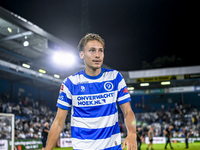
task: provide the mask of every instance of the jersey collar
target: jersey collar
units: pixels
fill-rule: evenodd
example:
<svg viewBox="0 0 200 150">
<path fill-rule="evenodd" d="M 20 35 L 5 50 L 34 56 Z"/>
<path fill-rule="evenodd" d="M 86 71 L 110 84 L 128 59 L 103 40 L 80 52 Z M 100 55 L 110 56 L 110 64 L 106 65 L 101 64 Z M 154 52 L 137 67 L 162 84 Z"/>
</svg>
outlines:
<svg viewBox="0 0 200 150">
<path fill-rule="evenodd" d="M 101 68 L 101 73 L 100 74 L 96 76 L 92 76 L 88 75 L 85 73 L 85 69 L 83 70 L 83 74 L 86 78 L 91 79 L 98 79 L 102 76 L 103 72 L 103 68 Z"/>
</svg>

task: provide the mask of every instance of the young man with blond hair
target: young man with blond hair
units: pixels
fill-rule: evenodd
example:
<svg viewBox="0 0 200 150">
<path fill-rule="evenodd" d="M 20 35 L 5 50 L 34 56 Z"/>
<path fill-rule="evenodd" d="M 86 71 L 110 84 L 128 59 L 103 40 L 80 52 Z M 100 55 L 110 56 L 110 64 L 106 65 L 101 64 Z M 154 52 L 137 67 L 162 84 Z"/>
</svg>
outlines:
<svg viewBox="0 0 200 150">
<path fill-rule="evenodd" d="M 125 82 L 122 76 L 118 71 L 111 69 L 106 69 L 101 67 L 104 59 L 104 52 L 105 44 L 103 39 L 97 34 L 89 33 L 82 38 L 78 46 L 80 58 L 84 60 L 85 65 L 85 69 L 78 72 L 65 79 L 62 84 L 59 97 L 57 102 L 58 112 L 50 130 L 47 142 L 46 150 L 52 150 L 59 136 L 59 134 L 63 128 L 68 111 L 71 109 L 71 133 L 73 149 L 78 150 L 88 149 L 93 150 L 103 149 L 110 150 L 120 150 L 126 146 L 127 146 L 127 150 L 137 150 L 136 133 L 136 122 L 135 117 L 129 102 L 131 99 Z M 128 132 L 128 134 L 124 141 L 121 149 L 121 138 L 118 120 L 118 116 L 117 103 L 118 103 L 124 115 L 126 125 Z"/>
</svg>

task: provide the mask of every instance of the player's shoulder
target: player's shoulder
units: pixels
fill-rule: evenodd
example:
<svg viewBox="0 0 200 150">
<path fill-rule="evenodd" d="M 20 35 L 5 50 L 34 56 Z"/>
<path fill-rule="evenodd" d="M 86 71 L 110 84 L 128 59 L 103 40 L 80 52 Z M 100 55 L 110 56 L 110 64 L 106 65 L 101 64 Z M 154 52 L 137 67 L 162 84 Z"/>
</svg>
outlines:
<svg viewBox="0 0 200 150">
<path fill-rule="evenodd" d="M 83 75 L 83 70 L 81 70 L 67 77 L 63 80 L 63 83 L 72 82 L 76 81 L 79 77 L 80 78 L 81 75 Z"/>
<path fill-rule="evenodd" d="M 102 68 L 101 68 L 103 72 L 118 72 L 118 71 L 114 69 Z"/>
<path fill-rule="evenodd" d="M 105 77 L 110 79 L 119 81 L 120 82 L 123 78 L 122 74 L 118 71 L 114 69 L 110 69 L 102 68 L 102 69 L 104 76 Z"/>
<path fill-rule="evenodd" d="M 112 69 L 102 68 L 102 72 L 105 74 L 116 74 L 114 75 L 120 74 L 120 72 L 114 69 Z"/>
</svg>

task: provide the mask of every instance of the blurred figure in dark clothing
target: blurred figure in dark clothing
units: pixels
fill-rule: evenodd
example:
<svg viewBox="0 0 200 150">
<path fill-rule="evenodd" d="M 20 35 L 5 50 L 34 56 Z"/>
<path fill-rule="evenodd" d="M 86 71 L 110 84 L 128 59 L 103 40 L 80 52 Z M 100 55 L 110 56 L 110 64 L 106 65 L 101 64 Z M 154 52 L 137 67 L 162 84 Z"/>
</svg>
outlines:
<svg viewBox="0 0 200 150">
<path fill-rule="evenodd" d="M 169 126 L 166 130 L 164 130 L 165 135 L 167 140 L 166 141 L 165 149 L 167 149 L 167 145 L 169 144 L 172 150 L 173 148 L 171 144 L 171 140 L 170 139 L 172 136 L 171 130 L 173 129 L 173 126 Z"/>
<path fill-rule="evenodd" d="M 49 124 L 47 121 L 44 125 L 44 127 L 42 131 L 42 143 L 43 147 L 42 145 L 42 150 L 44 150 L 46 146 L 47 139 L 49 131 Z"/>
<path fill-rule="evenodd" d="M 185 129 L 185 127 L 182 128 L 185 138 L 186 148 L 189 148 L 188 141 L 189 135 L 190 135 L 189 131 Z"/>
<path fill-rule="evenodd" d="M 137 150 L 140 150 L 141 148 L 142 142 L 142 138 L 143 134 L 142 136 L 142 131 L 141 127 L 138 127 L 137 132 L 137 146 L 138 144 Z"/>
</svg>

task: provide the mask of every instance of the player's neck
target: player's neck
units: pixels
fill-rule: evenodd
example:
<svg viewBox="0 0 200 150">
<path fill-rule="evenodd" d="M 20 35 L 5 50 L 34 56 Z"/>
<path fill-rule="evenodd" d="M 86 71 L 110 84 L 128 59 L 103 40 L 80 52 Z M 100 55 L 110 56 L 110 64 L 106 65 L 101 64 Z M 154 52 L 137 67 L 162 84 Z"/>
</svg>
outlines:
<svg viewBox="0 0 200 150">
<path fill-rule="evenodd" d="M 90 76 L 96 76 L 100 74 L 101 72 L 101 68 L 96 69 L 92 69 L 87 67 L 85 69 L 85 73 Z"/>
</svg>

